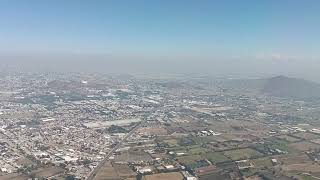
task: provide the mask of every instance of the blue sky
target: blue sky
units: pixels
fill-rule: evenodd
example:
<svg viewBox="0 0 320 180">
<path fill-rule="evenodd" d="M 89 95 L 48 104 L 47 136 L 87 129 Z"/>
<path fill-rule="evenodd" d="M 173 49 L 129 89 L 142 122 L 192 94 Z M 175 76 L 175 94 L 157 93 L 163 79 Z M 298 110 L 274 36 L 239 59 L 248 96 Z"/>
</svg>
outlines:
<svg viewBox="0 0 320 180">
<path fill-rule="evenodd" d="M 125 55 L 170 56 L 180 55 L 187 56 L 213 56 L 230 58 L 239 57 L 266 57 L 270 56 L 274 58 L 285 57 L 319 57 L 320 33 L 320 1 L 314 0 L 299 1 L 285 0 L 248 0 L 238 1 L 228 0 L 224 1 L 206 0 L 197 1 L 185 0 L 163 0 L 159 1 L 153 0 L 114 0 L 94 0 L 90 1 L 72 0 L 56 0 L 52 1 L 46 0 L 0 0 L 0 52 L 56 53 L 57 52 L 117 54 Z"/>
</svg>

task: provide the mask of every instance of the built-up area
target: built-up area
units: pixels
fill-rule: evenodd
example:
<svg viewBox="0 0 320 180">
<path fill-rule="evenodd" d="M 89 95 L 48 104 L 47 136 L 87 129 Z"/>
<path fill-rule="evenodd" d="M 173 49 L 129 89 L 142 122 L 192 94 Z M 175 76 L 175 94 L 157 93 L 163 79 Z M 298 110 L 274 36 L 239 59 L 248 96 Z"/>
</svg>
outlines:
<svg viewBox="0 0 320 180">
<path fill-rule="evenodd" d="M 318 103 L 275 98 L 247 91 L 239 91 L 222 87 L 219 81 L 186 77 L 150 77 L 122 75 L 112 76 L 97 74 L 3 74 L 0 79 L 0 179 L 108 179 L 113 180 L 122 179 L 131 180 L 135 179 L 150 180 L 178 180 L 249 179 L 320 179 L 320 123 L 319 119 L 320 107 Z"/>
</svg>

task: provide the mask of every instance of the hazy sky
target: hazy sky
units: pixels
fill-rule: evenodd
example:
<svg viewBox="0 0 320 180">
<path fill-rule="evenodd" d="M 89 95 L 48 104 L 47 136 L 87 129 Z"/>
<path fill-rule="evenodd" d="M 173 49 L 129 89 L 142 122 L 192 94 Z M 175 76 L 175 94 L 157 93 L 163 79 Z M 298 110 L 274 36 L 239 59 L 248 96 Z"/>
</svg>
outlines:
<svg viewBox="0 0 320 180">
<path fill-rule="evenodd" d="M 177 57 L 191 59 L 215 59 L 211 62 L 220 63 L 231 60 L 255 68 L 256 61 L 263 62 L 267 66 L 272 66 L 273 61 L 281 61 L 280 64 L 285 63 L 284 69 L 288 64 L 292 71 L 299 71 L 300 66 L 308 69 L 307 64 L 320 62 L 320 0 L 216 0 L 156 0 L 72 0 L 0 0 L 0 54 L 67 54 L 71 53 L 82 54 L 105 54 L 114 56 L 137 57 L 147 57 L 151 60 L 165 57 L 171 61 Z"/>
</svg>

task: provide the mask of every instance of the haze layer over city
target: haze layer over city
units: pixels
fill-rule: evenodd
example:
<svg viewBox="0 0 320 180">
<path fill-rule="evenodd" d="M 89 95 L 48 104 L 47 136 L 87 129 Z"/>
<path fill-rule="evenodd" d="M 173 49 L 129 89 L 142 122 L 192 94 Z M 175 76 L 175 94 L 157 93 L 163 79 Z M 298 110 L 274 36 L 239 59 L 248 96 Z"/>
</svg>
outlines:
<svg viewBox="0 0 320 180">
<path fill-rule="evenodd" d="M 74 180 L 243 180 L 309 180 L 320 179 L 320 7 L 320 1 L 312 0 L 303 1 L 273 0 L 216 1 L 174 0 L 155 1 L 139 0 L 134 1 L 96 0 L 91 1 L 77 0 L 28 0 L 1 0 L 0 5 L 0 180 L 37 180 L 41 179 Z"/>
</svg>

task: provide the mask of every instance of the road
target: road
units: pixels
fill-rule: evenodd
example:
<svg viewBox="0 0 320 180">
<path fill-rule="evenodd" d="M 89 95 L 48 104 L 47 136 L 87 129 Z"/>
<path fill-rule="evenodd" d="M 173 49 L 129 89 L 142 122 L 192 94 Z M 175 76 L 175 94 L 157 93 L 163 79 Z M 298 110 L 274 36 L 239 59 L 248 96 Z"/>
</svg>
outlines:
<svg viewBox="0 0 320 180">
<path fill-rule="evenodd" d="M 312 174 L 308 173 L 301 173 L 302 175 L 306 175 L 316 179 L 320 179 L 320 177 L 313 176 Z"/>
<path fill-rule="evenodd" d="M 118 149 L 119 149 L 123 142 L 125 142 L 127 138 L 131 136 L 134 132 L 144 124 L 144 122 L 141 122 L 133 128 L 120 142 L 118 142 L 116 146 L 112 148 L 110 152 L 106 155 L 102 161 L 100 161 L 98 165 L 91 171 L 89 175 L 86 179 L 87 180 L 92 180 L 95 176 L 97 173 L 106 162 L 107 160 L 108 162 L 109 157 Z"/>
</svg>

